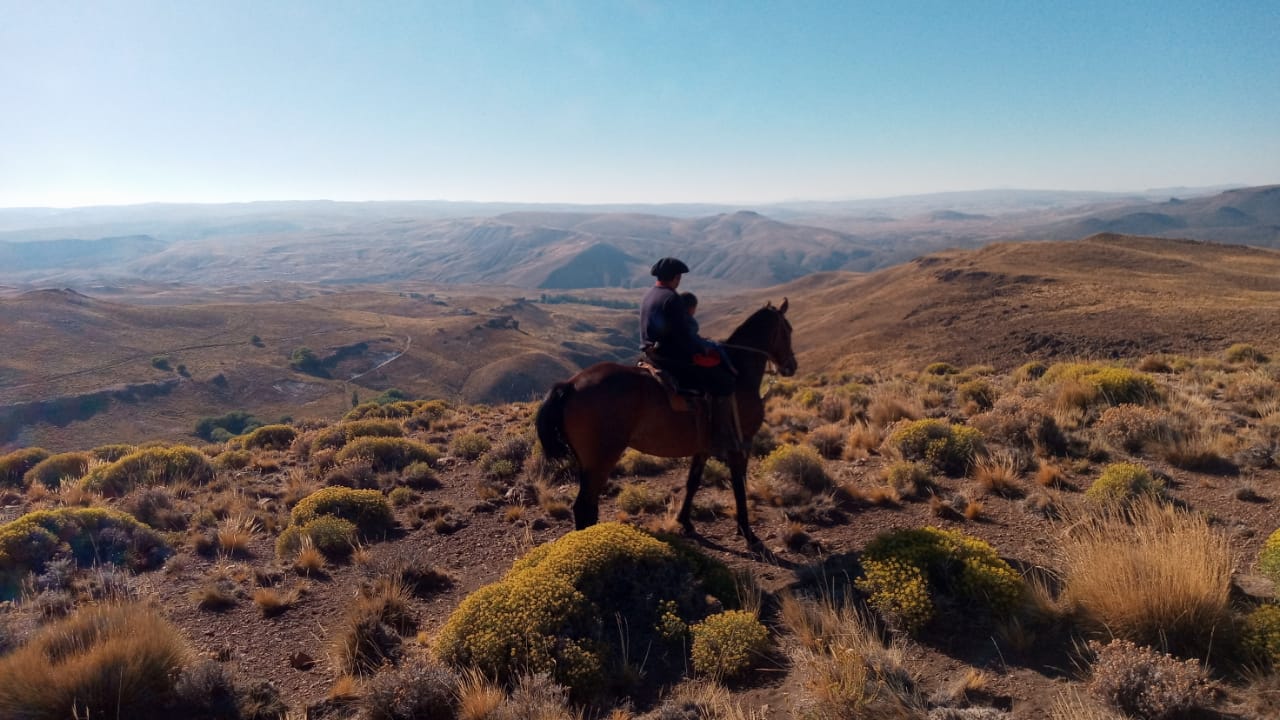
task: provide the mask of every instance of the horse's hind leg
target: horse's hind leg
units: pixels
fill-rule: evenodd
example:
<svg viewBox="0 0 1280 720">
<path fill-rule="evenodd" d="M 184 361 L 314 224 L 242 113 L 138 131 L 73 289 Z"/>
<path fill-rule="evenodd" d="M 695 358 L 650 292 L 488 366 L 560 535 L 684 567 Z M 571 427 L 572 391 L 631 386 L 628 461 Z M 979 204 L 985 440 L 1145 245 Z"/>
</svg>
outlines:
<svg viewBox="0 0 1280 720">
<path fill-rule="evenodd" d="M 597 523 L 599 518 L 599 499 L 614 463 L 602 467 L 582 468 L 579 473 L 579 490 L 573 506 L 575 522 L 575 529 L 580 530 L 593 525 Z"/>
<path fill-rule="evenodd" d="M 699 454 L 692 457 L 687 479 L 685 495 L 677 518 L 685 533 L 691 535 L 695 532 L 691 517 L 694 496 L 700 485 L 701 479 L 709 456 L 705 454 Z"/>
</svg>

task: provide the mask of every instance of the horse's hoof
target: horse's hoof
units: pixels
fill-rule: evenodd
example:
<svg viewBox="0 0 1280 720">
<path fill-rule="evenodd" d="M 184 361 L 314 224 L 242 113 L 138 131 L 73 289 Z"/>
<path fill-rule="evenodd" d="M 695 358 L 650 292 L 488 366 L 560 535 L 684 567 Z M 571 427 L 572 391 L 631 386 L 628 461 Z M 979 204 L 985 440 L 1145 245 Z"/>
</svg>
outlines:
<svg viewBox="0 0 1280 720">
<path fill-rule="evenodd" d="M 698 534 L 694 526 L 691 522 L 685 522 L 681 524 L 681 531 L 683 535 L 691 537 L 696 536 Z"/>
</svg>

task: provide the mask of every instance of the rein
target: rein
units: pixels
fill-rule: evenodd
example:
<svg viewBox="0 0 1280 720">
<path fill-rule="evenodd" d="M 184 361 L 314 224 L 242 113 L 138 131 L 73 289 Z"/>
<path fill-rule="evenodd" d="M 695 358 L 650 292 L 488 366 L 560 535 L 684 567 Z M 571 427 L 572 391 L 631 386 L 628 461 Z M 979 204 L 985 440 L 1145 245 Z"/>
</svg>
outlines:
<svg viewBox="0 0 1280 720">
<path fill-rule="evenodd" d="M 775 375 L 779 374 L 776 368 L 776 363 L 773 359 L 772 355 L 767 351 L 752 347 L 741 345 L 726 343 L 719 343 L 722 347 L 749 352 L 764 356 L 766 360 L 766 367 L 764 373 L 766 375 Z"/>
</svg>

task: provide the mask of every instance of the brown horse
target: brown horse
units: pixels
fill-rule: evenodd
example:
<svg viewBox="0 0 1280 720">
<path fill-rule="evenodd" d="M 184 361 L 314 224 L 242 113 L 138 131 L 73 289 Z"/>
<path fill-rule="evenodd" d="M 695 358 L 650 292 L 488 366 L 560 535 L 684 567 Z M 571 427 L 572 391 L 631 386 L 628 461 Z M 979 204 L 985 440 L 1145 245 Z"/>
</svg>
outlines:
<svg viewBox="0 0 1280 720">
<path fill-rule="evenodd" d="M 598 522 L 598 500 L 610 473 L 627 447 L 659 457 L 692 457 L 685 494 L 678 519 L 686 533 L 694 533 L 691 519 L 692 503 L 707 460 L 711 457 L 709 428 L 698 412 L 680 412 L 673 410 L 665 389 L 644 369 L 612 363 L 599 363 L 554 386 L 536 413 L 536 429 L 546 458 L 554 460 L 572 457 L 577 461 L 579 491 L 574 505 L 575 523 L 578 530 Z M 724 345 L 737 372 L 735 396 L 743 438 L 747 447 L 763 421 L 764 404 L 760 394 L 761 382 L 770 360 L 784 377 L 793 375 L 797 367 L 791 344 L 791 327 L 785 316 L 788 305 L 786 298 L 778 308 L 769 304 L 754 313 L 733 332 Z M 722 458 L 729 467 L 735 500 L 738 529 L 752 550 L 762 547 L 749 526 L 745 485 L 748 451 L 744 449 Z"/>
</svg>

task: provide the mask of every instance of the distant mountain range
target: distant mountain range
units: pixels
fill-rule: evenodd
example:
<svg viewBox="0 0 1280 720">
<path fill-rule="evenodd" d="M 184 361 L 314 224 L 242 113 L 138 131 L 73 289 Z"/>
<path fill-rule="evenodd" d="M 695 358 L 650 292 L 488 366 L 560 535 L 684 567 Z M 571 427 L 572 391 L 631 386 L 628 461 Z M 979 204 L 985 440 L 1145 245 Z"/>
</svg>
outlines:
<svg viewBox="0 0 1280 720">
<path fill-rule="evenodd" d="M 0 210 L 0 282 L 20 288 L 128 284 L 138 282 L 222 286 L 280 280 L 350 284 L 409 280 L 513 286 L 556 290 L 601 287 L 632 287 L 648 283 L 647 268 L 655 258 L 673 254 L 687 261 L 702 284 L 734 288 L 765 287 L 824 271 L 869 272 L 943 249 L 977 247 L 998 241 L 1079 239 L 1102 231 L 1280 247 L 1280 185 L 1174 197 L 1168 195 L 1002 191 L 939 194 L 871 201 L 775 204 L 752 211 L 708 205 L 616 206 L 522 205 L 517 204 L 276 202 L 221 205 L 155 205 L 98 208 Z"/>
</svg>

